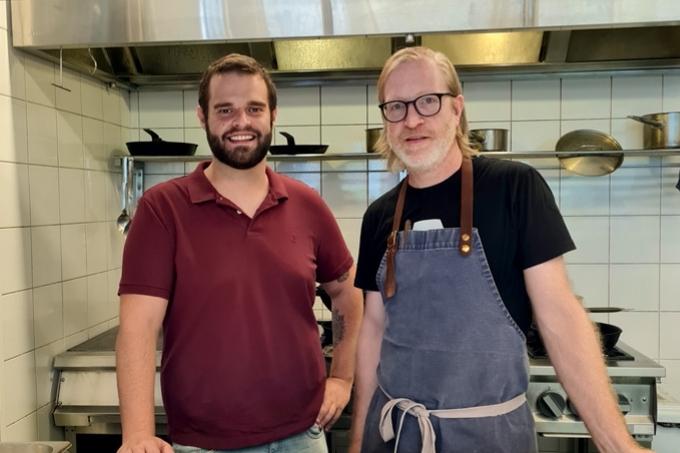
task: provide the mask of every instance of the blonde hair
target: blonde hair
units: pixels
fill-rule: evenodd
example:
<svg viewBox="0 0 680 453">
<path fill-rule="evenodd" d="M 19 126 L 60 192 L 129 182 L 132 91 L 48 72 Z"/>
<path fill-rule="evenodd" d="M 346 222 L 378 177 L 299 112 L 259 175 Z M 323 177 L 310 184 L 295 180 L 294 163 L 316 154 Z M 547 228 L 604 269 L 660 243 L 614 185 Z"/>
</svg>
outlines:
<svg viewBox="0 0 680 453">
<path fill-rule="evenodd" d="M 380 103 L 385 102 L 384 93 L 386 81 L 393 71 L 403 62 L 425 59 L 434 62 L 443 75 L 449 91 L 455 96 L 462 94 L 462 86 L 452 62 L 443 53 L 424 47 L 407 47 L 396 52 L 387 60 L 382 70 L 377 83 L 378 98 Z M 479 152 L 470 145 L 468 137 L 469 128 L 464 107 L 463 107 L 455 139 L 464 157 L 471 157 Z M 390 170 L 397 171 L 404 169 L 404 164 L 389 146 L 384 127 L 375 145 L 375 150 L 386 158 Z"/>
</svg>

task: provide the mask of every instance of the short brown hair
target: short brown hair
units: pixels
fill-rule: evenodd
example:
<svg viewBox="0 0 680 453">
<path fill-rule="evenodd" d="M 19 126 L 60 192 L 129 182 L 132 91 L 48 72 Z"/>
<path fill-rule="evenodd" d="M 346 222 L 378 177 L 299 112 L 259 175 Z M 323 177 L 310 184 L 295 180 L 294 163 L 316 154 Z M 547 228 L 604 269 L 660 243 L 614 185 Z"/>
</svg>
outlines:
<svg viewBox="0 0 680 453">
<path fill-rule="evenodd" d="M 434 62 L 443 75 L 449 91 L 455 96 L 462 94 L 462 86 L 456 71 L 452 63 L 443 53 L 424 47 L 407 47 L 396 52 L 387 60 L 382 70 L 377 83 L 378 98 L 380 103 L 385 102 L 384 93 L 386 81 L 393 71 L 403 62 L 425 59 Z M 468 137 L 469 128 L 464 107 L 461 113 L 459 126 L 456 133 L 456 141 L 464 157 L 470 157 L 478 153 L 470 145 Z M 390 147 L 387 140 L 384 128 L 374 148 L 387 159 L 389 169 L 394 170 L 404 169 L 404 165 Z"/>
<path fill-rule="evenodd" d="M 254 59 L 248 56 L 233 53 L 225 56 L 211 63 L 202 76 L 199 87 L 199 97 L 198 101 L 203 113 L 207 119 L 208 113 L 208 106 L 210 98 L 209 88 L 212 77 L 217 74 L 237 73 L 255 75 L 259 75 L 265 83 L 267 88 L 269 108 L 271 112 L 277 107 L 277 95 L 275 86 L 270 76 L 264 67 Z"/>
</svg>

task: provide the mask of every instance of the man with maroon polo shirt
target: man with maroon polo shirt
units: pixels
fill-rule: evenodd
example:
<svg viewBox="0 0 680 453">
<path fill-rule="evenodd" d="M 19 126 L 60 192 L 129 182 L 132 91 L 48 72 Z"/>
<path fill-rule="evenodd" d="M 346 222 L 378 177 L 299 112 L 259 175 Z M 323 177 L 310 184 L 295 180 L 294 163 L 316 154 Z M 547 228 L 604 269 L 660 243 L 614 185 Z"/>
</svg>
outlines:
<svg viewBox="0 0 680 453">
<path fill-rule="evenodd" d="M 276 90 L 267 72 L 253 59 L 232 53 L 210 65 L 200 84 L 198 113 L 213 154 L 213 160 L 199 164 L 192 174 L 152 187 L 141 199 L 125 245 L 121 283 L 120 328 L 117 343 L 117 367 L 124 442 L 118 453 L 131 453 L 229 451 L 326 452 L 323 430 L 331 427 L 348 401 L 353 380 L 356 343 L 362 308 L 360 291 L 353 288 L 354 266 L 333 215 L 315 191 L 298 182 L 269 170 L 264 159 L 271 141 L 272 126 L 276 116 Z M 316 282 L 320 282 L 333 300 L 334 354 L 330 375 L 327 379 L 313 309 Z M 156 339 L 162 325 L 164 342 L 160 379 L 172 446 L 155 436 L 153 413 Z"/>
</svg>

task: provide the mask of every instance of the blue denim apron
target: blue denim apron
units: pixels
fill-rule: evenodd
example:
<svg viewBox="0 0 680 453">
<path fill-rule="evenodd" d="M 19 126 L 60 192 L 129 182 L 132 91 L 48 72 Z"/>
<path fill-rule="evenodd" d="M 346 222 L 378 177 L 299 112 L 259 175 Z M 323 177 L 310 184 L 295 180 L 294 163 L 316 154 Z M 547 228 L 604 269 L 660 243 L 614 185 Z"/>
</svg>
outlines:
<svg viewBox="0 0 680 453">
<path fill-rule="evenodd" d="M 524 336 L 507 310 L 495 285 L 478 232 L 472 226 L 472 163 L 464 158 L 462 168 L 461 227 L 422 231 L 398 231 L 408 181 L 404 181 L 396 210 L 392 258 L 389 246 L 379 268 L 377 279 L 385 306 L 385 328 L 377 374 L 379 386 L 371 401 L 365 427 L 362 453 L 392 452 L 531 453 L 537 451 L 533 419 L 525 398 L 528 382 L 528 361 Z"/>
</svg>

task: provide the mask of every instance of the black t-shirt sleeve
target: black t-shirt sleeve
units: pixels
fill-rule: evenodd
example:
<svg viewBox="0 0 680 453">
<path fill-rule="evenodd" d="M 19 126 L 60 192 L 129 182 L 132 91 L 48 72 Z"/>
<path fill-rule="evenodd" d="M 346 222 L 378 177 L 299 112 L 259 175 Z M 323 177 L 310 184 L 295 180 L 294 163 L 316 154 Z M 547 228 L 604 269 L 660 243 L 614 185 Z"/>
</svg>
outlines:
<svg viewBox="0 0 680 453">
<path fill-rule="evenodd" d="M 382 240 L 378 237 L 380 229 L 377 218 L 379 215 L 375 206 L 372 206 L 363 216 L 355 281 L 354 285 L 358 288 L 368 291 L 378 291 L 376 277 L 380 262 L 384 253 L 384 239 Z"/>
<path fill-rule="evenodd" d="M 550 189 L 541 174 L 532 167 L 527 166 L 519 178 L 515 200 L 516 217 L 518 221 L 519 239 L 519 262 L 524 269 L 540 264 L 575 249 L 575 245 L 570 235 Z"/>
</svg>

